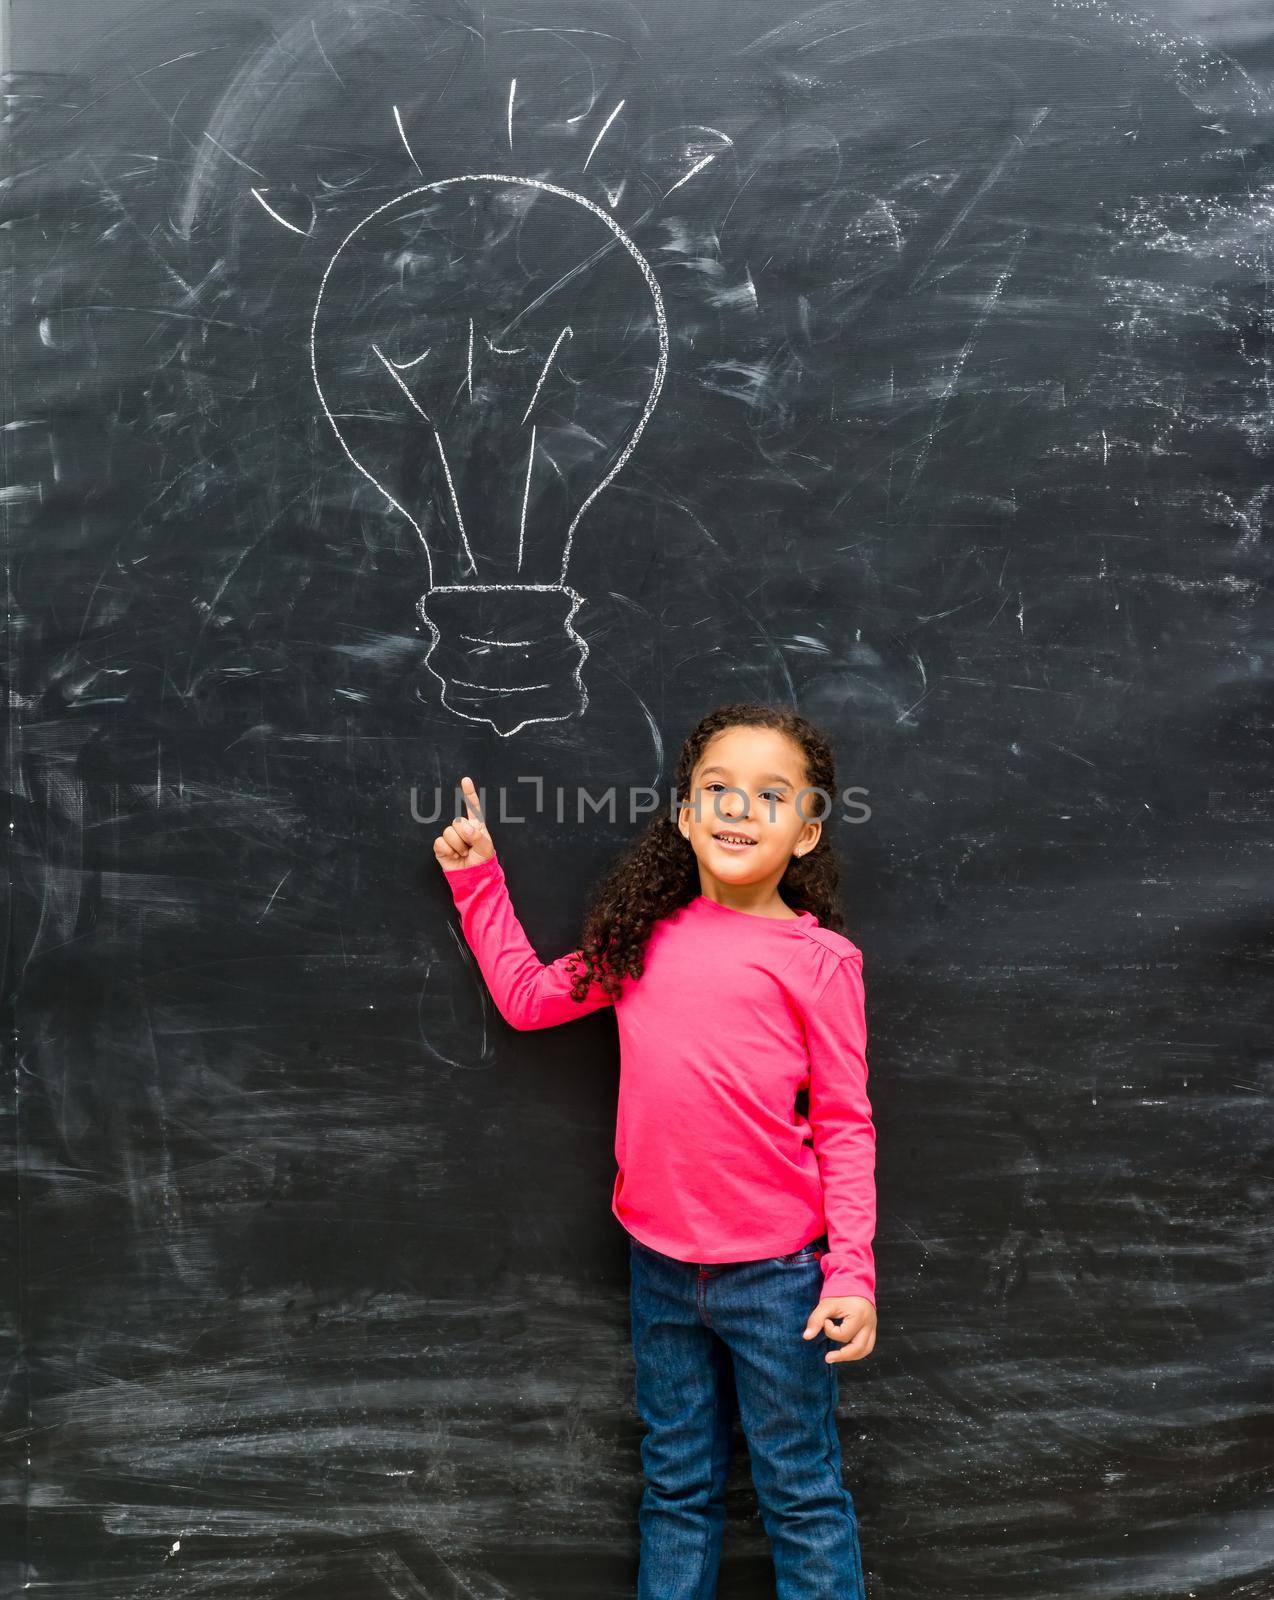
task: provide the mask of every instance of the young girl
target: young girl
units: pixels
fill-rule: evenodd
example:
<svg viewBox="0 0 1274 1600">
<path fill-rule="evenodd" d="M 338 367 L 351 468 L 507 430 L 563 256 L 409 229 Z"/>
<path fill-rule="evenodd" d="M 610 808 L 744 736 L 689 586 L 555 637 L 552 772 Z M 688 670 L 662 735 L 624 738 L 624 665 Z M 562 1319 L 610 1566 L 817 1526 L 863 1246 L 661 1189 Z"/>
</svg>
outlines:
<svg viewBox="0 0 1274 1600">
<path fill-rule="evenodd" d="M 875 1347 L 875 1132 L 868 1098 L 862 953 L 841 931 L 837 863 L 819 821 L 837 792 L 830 745 L 806 719 L 781 708 L 743 703 L 720 708 L 703 719 L 684 745 L 676 771 L 677 816 L 655 819 L 593 897 L 578 950 L 542 966 L 517 919 L 472 780 L 461 780 L 467 815 L 446 827 L 433 846 L 460 913 L 462 928 L 502 1016 L 518 1030 L 549 1027 L 613 1004 L 620 1033 L 620 1075 L 612 1210 L 629 1235 L 636 1400 L 644 1423 L 638 1600 L 713 1600 L 719 1566 L 733 1416 L 738 1409 L 774 1563 L 778 1600 L 861 1600 L 865 1593 L 854 1504 L 842 1481 L 835 1363 L 863 1358 Z"/>
</svg>

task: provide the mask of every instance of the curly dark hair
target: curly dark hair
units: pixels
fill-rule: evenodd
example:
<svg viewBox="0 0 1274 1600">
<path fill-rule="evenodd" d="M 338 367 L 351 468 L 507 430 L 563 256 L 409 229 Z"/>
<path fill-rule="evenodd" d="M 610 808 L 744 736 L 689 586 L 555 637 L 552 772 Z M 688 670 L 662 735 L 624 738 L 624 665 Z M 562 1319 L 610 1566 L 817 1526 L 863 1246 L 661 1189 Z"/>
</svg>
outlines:
<svg viewBox="0 0 1274 1600">
<path fill-rule="evenodd" d="M 571 998 L 583 1001 L 594 982 L 618 999 L 624 977 L 639 978 L 644 970 L 645 947 L 656 923 L 691 902 L 701 890 L 695 854 L 667 810 L 653 819 L 591 893 L 573 972 Z M 790 738 L 804 756 L 806 785 L 831 798 L 836 794 L 835 760 L 828 738 L 806 718 L 784 707 L 750 701 L 719 706 L 703 717 L 684 742 L 675 771 L 676 798 L 690 797 L 693 773 L 710 740 L 729 729 L 748 726 L 774 730 Z M 778 886 L 785 901 L 796 911 L 812 911 L 823 928 L 842 933 L 844 924 L 840 898 L 840 869 L 824 826 L 816 845 L 805 855 L 793 856 Z"/>
</svg>

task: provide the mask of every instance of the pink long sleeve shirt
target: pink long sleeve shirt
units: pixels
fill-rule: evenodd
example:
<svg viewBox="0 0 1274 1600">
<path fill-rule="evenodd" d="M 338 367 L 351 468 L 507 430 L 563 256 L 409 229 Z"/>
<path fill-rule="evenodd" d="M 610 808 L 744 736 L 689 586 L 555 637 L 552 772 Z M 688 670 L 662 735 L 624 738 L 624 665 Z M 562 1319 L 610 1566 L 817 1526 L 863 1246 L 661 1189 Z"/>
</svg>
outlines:
<svg viewBox="0 0 1274 1600">
<path fill-rule="evenodd" d="M 581 1003 L 570 998 L 572 953 L 542 965 L 515 914 L 500 861 L 496 856 L 446 874 L 466 937 L 501 1016 L 520 1031 L 554 1026 L 613 1004 L 619 1029 L 620 1067 L 612 1209 L 623 1228 L 653 1249 L 686 1262 L 720 1263 L 788 1254 L 826 1231 L 829 1247 L 821 1259 L 825 1296 L 859 1295 L 875 1302 L 875 1132 L 867 1090 L 865 1003 L 861 952 L 850 940 L 821 926 L 812 912 L 780 920 L 726 907 L 701 894 L 652 929 L 641 979 L 625 979 L 617 1002 L 594 985 Z M 806 1088 L 808 1116 L 794 1103 Z"/>
</svg>

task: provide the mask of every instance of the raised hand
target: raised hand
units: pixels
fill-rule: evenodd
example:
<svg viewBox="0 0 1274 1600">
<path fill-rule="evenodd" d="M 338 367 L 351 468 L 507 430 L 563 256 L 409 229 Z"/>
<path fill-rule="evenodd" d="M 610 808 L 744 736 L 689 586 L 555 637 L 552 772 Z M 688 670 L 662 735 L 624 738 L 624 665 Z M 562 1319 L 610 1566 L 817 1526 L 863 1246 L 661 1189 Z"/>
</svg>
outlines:
<svg viewBox="0 0 1274 1600">
<path fill-rule="evenodd" d="M 444 872 L 451 872 L 490 859 L 495 853 L 494 843 L 484 821 L 476 788 L 470 777 L 464 775 L 461 779 L 461 788 L 468 816 L 456 818 L 434 841 L 434 853 Z"/>
</svg>

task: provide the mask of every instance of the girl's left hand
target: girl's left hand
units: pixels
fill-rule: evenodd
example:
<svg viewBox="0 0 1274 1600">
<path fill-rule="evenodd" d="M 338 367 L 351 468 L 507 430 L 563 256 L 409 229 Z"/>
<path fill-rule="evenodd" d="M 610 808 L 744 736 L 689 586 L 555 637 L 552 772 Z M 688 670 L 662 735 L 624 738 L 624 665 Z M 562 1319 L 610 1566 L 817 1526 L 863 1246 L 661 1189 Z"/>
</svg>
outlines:
<svg viewBox="0 0 1274 1600">
<path fill-rule="evenodd" d="M 813 1338 L 821 1329 L 829 1338 L 845 1345 L 843 1350 L 828 1352 L 824 1359 L 828 1363 L 858 1360 L 869 1354 L 875 1346 L 877 1321 L 875 1305 L 867 1298 L 855 1296 L 823 1298 L 811 1313 L 803 1334 L 804 1339 Z"/>
</svg>

